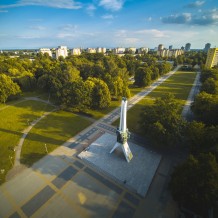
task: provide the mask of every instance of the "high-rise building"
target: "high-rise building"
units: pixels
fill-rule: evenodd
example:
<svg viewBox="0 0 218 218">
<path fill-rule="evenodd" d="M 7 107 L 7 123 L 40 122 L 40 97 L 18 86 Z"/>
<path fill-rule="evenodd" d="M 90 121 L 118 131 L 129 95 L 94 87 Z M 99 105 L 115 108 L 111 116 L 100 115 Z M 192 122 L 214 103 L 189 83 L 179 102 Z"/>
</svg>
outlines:
<svg viewBox="0 0 218 218">
<path fill-rule="evenodd" d="M 125 51 L 128 53 L 135 54 L 136 52 L 136 48 L 134 47 L 128 47 L 130 48 L 126 48 Z"/>
<path fill-rule="evenodd" d="M 150 48 L 142 47 L 138 49 L 138 54 L 147 53 L 148 53 L 149 49 Z"/>
<path fill-rule="evenodd" d="M 64 58 L 68 56 L 67 46 L 59 46 L 56 51 L 56 57 L 57 59 L 61 56 Z"/>
<path fill-rule="evenodd" d="M 169 48 L 169 50 L 172 50 L 173 49 L 173 45 L 170 45 Z"/>
<path fill-rule="evenodd" d="M 96 51 L 97 53 L 101 53 L 105 54 L 106 52 L 106 48 L 102 47 L 98 47 L 97 49 L 96 47 Z"/>
<path fill-rule="evenodd" d="M 191 47 L 191 44 L 190 43 L 186 43 L 185 47 L 185 51 L 190 51 Z"/>
<path fill-rule="evenodd" d="M 208 52 L 209 48 L 210 50 L 211 45 L 212 44 L 209 43 L 205 44 L 205 46 L 204 51 Z"/>
<path fill-rule="evenodd" d="M 164 45 L 163 44 L 159 44 L 158 47 L 158 51 L 160 51 L 164 49 Z"/>
<path fill-rule="evenodd" d="M 48 48 L 40 48 L 39 51 L 39 53 L 45 54 L 46 53 L 50 56 L 52 57 L 52 53 L 50 49 Z"/>
<path fill-rule="evenodd" d="M 162 49 L 164 50 L 157 51 L 157 55 L 163 57 L 176 57 L 180 55 L 184 54 L 184 50 L 178 49 L 171 49 L 173 50 L 166 49 Z"/>
<path fill-rule="evenodd" d="M 92 54 L 96 53 L 96 48 L 88 48 L 86 49 L 87 53 L 92 53 Z"/>
<path fill-rule="evenodd" d="M 71 55 L 81 55 L 81 49 L 79 48 L 73 48 L 71 51 Z"/>
<path fill-rule="evenodd" d="M 208 50 L 206 62 L 205 67 L 207 68 L 211 68 L 217 65 L 218 65 L 218 48 L 212 48 Z"/>
<path fill-rule="evenodd" d="M 124 54 L 125 52 L 125 48 L 121 47 L 116 47 L 118 48 L 114 48 L 113 51 L 114 54 Z"/>
</svg>

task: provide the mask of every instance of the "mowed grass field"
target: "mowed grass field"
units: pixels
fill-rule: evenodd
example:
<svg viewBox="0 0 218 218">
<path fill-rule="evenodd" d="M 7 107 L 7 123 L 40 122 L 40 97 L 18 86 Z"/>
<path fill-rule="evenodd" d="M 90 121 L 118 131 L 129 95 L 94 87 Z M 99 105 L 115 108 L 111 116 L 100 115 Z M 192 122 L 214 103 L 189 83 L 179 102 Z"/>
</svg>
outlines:
<svg viewBox="0 0 218 218">
<path fill-rule="evenodd" d="M 127 116 L 127 125 L 130 131 L 139 134 L 143 135 L 143 130 L 141 130 L 139 125 L 140 115 L 144 107 L 145 107 L 154 103 L 155 99 L 165 95 L 168 93 L 172 93 L 181 105 L 181 111 L 187 99 L 191 89 L 196 76 L 196 72 L 191 72 L 177 71 L 176 73 L 169 78 L 138 103 L 128 111 Z M 117 126 L 120 120 L 116 120 L 113 124 Z"/>
<path fill-rule="evenodd" d="M 6 174 L 12 167 L 14 160 L 14 156 L 15 154 L 14 149 L 17 145 L 21 136 L 22 136 L 22 131 L 27 127 L 29 123 L 38 118 L 45 112 L 50 111 L 54 108 L 53 107 L 44 103 L 40 102 L 32 101 L 25 101 L 15 104 L 17 105 L 12 105 L 4 109 L 0 110 L 0 171 L 0 183 L 3 182 Z M 2 108 L 4 108 L 4 104 L 3 106 Z"/>
<path fill-rule="evenodd" d="M 47 154 L 45 146 L 45 143 L 49 153 L 56 148 L 78 133 L 91 124 L 91 122 L 87 119 L 69 112 L 62 111 L 58 111 L 50 114 L 44 118 L 33 127 L 27 136 L 24 142 L 21 154 L 21 162 L 24 164 L 29 166 Z"/>
</svg>

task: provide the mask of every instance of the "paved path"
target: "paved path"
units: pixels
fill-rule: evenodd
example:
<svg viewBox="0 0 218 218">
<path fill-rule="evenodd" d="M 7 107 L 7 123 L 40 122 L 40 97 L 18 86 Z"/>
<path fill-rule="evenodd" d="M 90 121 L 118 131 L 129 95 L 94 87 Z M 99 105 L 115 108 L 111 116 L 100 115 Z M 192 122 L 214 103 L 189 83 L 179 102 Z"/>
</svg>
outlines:
<svg viewBox="0 0 218 218">
<path fill-rule="evenodd" d="M 8 107 L 13 106 L 15 105 L 23 102 L 27 100 L 26 99 L 22 99 L 24 100 L 21 100 L 15 103 L 11 104 L 8 105 L 1 108 L 0 107 L 0 111 L 1 111 L 8 108 Z"/>
<path fill-rule="evenodd" d="M 23 98 L 19 101 L 12 104 L 10 104 L 1 108 L 0 107 L 0 111 L 6 109 L 11 106 L 13 106 L 26 101 L 30 100 L 37 101 L 52 105 L 52 106 L 56 106 L 48 101 L 41 99 L 38 97 L 25 97 Z"/>
<path fill-rule="evenodd" d="M 44 113 L 43 115 L 31 123 L 23 132 L 23 134 L 17 146 L 16 145 L 16 150 L 14 163 L 14 167 L 18 167 L 16 166 L 20 165 L 20 157 L 23 144 L 26 137 L 32 128 L 33 127 L 41 120 L 53 112 L 57 110 L 56 108 L 52 110 L 52 111 Z"/>
<path fill-rule="evenodd" d="M 182 112 L 182 116 L 189 121 L 192 120 L 193 115 L 191 109 L 191 104 L 193 103 L 195 96 L 199 93 L 201 84 L 200 81 L 200 72 L 197 72 L 197 74 L 191 90 L 189 94 L 188 98 L 186 102 Z"/>
<path fill-rule="evenodd" d="M 25 139 L 28 134 L 32 128 L 34 126 L 42 119 L 47 116 L 51 113 L 57 110 L 56 106 L 52 104 L 47 101 L 41 99 L 37 97 L 27 97 L 23 100 L 18 102 L 12 105 L 20 104 L 19 103 L 30 100 L 35 101 L 43 102 L 44 103 L 49 104 L 55 107 L 52 111 L 44 113 L 43 115 L 31 123 L 30 124 L 26 129 L 22 131 L 23 134 L 18 143 L 18 144 L 15 149 L 15 156 L 13 168 L 9 171 L 7 175 L 7 179 L 9 179 L 12 177 L 13 177 L 22 170 L 25 169 L 25 166 L 21 165 L 20 160 L 22 147 Z M 11 105 L 7 106 L 2 109 L 5 109 Z"/>
</svg>

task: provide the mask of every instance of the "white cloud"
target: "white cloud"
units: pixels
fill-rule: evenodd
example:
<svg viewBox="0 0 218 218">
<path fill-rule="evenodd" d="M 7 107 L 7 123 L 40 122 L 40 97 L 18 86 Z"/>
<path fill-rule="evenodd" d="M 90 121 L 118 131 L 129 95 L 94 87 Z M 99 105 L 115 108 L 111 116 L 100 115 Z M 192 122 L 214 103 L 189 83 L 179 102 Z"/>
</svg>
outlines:
<svg viewBox="0 0 218 218">
<path fill-rule="evenodd" d="M 147 30 L 143 30 L 135 31 L 135 34 L 140 34 L 147 35 L 151 36 L 155 38 L 167 38 L 171 37 L 164 31 L 162 31 L 155 29 L 145 29 Z"/>
<path fill-rule="evenodd" d="M 75 34 L 67 33 L 59 33 L 59 35 L 58 33 L 56 37 L 59 38 L 71 38 L 75 37 Z"/>
<path fill-rule="evenodd" d="M 185 6 L 185 7 L 190 8 L 196 8 L 201 6 L 206 2 L 204 1 L 195 1 L 197 2 L 190 3 Z"/>
<path fill-rule="evenodd" d="M 73 0 L 19 0 L 14 4 L 4 5 L 0 5 L 0 8 L 11 8 L 15 7 L 30 6 L 43 6 L 56 8 L 73 9 L 78 9 L 82 7 L 82 4 Z"/>
<path fill-rule="evenodd" d="M 7 13 L 9 11 L 7 10 L 0 10 L 0 13 Z"/>
<path fill-rule="evenodd" d="M 127 37 L 127 32 L 129 31 L 125 30 L 118 30 L 117 32 L 116 30 L 115 37 Z"/>
<path fill-rule="evenodd" d="M 180 24 L 197 25 L 206 26 L 216 24 L 214 25 L 218 24 L 218 11 L 215 7 L 215 9 L 202 11 L 199 13 L 195 14 L 187 13 L 172 15 L 165 17 L 164 17 L 161 19 L 163 23 L 172 24 Z"/>
<path fill-rule="evenodd" d="M 16 36 L 16 38 L 23 39 L 37 39 L 42 38 L 40 36 L 32 35 L 18 35 L 20 36 Z"/>
<path fill-rule="evenodd" d="M 95 13 L 96 8 L 93 4 L 89 4 L 86 9 L 87 14 L 90 16 L 94 16 L 94 11 Z"/>
<path fill-rule="evenodd" d="M 181 13 L 183 14 L 178 14 L 167 16 L 169 17 L 164 17 L 161 19 L 163 23 L 169 23 L 182 24 L 190 22 L 192 18 L 192 14 L 190 13 Z"/>
<path fill-rule="evenodd" d="M 111 14 L 106 14 L 101 17 L 104 19 L 113 19 L 115 17 Z"/>
<path fill-rule="evenodd" d="M 60 27 L 62 29 L 60 30 L 67 31 L 77 31 L 75 30 L 79 27 L 77 25 L 71 24 L 66 24 Z"/>
<path fill-rule="evenodd" d="M 41 30 L 39 31 L 44 30 L 47 29 L 43 26 L 31 26 L 28 28 L 36 30 Z"/>
<path fill-rule="evenodd" d="M 122 9 L 122 8 L 124 4 L 124 0 L 100 0 L 99 5 L 100 6 L 104 7 L 105 9 L 113 11 L 117 11 L 121 9 Z"/>
</svg>

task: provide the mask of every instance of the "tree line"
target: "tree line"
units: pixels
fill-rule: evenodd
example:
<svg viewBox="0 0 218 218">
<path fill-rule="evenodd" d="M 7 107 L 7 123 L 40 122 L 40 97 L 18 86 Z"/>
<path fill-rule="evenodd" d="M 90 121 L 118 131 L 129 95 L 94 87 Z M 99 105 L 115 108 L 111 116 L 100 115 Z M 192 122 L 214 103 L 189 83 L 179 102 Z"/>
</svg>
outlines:
<svg viewBox="0 0 218 218">
<path fill-rule="evenodd" d="M 189 152 L 189 156 L 183 163 L 176 167 L 172 175 L 170 183 L 170 187 L 173 197 L 179 204 L 179 205 L 187 208 L 204 217 L 208 217 L 208 211 L 212 208 L 217 207 L 218 195 L 218 111 L 218 69 L 214 69 L 208 70 L 204 69 L 201 74 L 201 79 L 202 85 L 199 94 L 196 96 L 191 108 L 194 114 L 194 120 L 190 122 L 183 119 L 181 115 L 181 107 L 172 95 L 163 96 L 162 98 L 156 99 L 154 105 L 149 106 L 144 109 L 141 115 L 141 120 L 140 125 L 146 135 L 156 144 L 168 146 L 177 146 L 178 149 L 188 148 Z"/>
<path fill-rule="evenodd" d="M 26 91 L 40 90 L 49 94 L 55 99 L 56 103 L 64 107 L 73 108 L 77 110 L 85 110 L 90 108 L 95 109 L 100 109 L 108 107 L 112 100 L 119 100 L 123 97 L 130 97 L 131 94 L 129 88 L 129 78 L 135 76 L 136 81 L 134 85 L 141 86 L 149 85 L 152 80 L 156 79 L 161 75 L 168 72 L 171 69 L 169 63 L 157 64 L 157 59 L 150 55 L 139 56 L 125 55 L 123 58 L 116 55 L 91 54 L 85 53 L 79 56 L 70 56 L 65 59 L 61 57 L 57 60 L 53 59 L 46 54 L 38 54 L 33 61 L 25 58 L 12 58 L 1 55 L 0 58 L 0 102 L 5 102 L 14 96 Z M 139 83 L 140 77 L 145 78 L 142 84 Z"/>
</svg>

